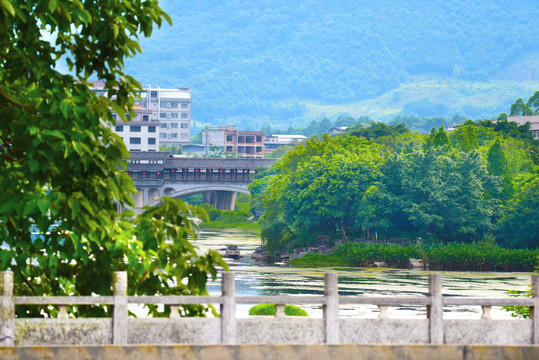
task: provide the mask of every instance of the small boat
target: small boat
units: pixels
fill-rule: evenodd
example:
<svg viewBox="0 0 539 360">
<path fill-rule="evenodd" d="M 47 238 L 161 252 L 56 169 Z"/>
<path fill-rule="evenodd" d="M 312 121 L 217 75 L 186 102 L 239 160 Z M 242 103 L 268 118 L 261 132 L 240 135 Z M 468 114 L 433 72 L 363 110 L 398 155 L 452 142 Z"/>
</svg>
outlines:
<svg viewBox="0 0 539 360">
<path fill-rule="evenodd" d="M 225 252 L 225 257 L 236 259 L 239 259 L 240 255 L 240 252 L 237 245 L 227 245 Z"/>
</svg>

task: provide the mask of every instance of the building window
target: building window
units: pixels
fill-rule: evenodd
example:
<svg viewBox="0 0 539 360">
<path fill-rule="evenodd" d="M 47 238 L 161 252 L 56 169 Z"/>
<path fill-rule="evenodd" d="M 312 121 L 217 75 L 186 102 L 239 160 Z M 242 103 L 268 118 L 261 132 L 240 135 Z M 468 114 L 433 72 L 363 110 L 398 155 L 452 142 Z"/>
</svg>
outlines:
<svg viewBox="0 0 539 360">
<path fill-rule="evenodd" d="M 144 115 L 142 116 L 143 120 L 144 121 L 149 121 L 149 115 Z"/>
<path fill-rule="evenodd" d="M 139 137 L 131 137 L 130 140 L 130 144 L 141 144 L 141 138 Z"/>
<path fill-rule="evenodd" d="M 156 131 L 156 127 L 154 126 L 149 126 L 148 128 L 148 132 L 153 133 L 157 132 Z"/>
<path fill-rule="evenodd" d="M 151 91 L 151 97 L 157 97 L 158 95 L 158 91 Z"/>
<path fill-rule="evenodd" d="M 133 132 L 141 132 L 141 126 L 130 126 L 130 131 Z"/>
<path fill-rule="evenodd" d="M 182 139 L 185 139 L 189 137 L 190 136 L 186 133 L 182 133 L 181 136 Z"/>
<path fill-rule="evenodd" d="M 160 108 L 167 108 L 168 102 L 161 101 L 160 104 Z"/>
<path fill-rule="evenodd" d="M 116 114 L 112 114 L 112 117 L 115 121 L 117 119 L 117 115 Z"/>
<path fill-rule="evenodd" d="M 123 132 L 123 125 L 117 125 L 116 128 L 116 130 L 114 131 L 119 132 Z"/>
<path fill-rule="evenodd" d="M 170 123 L 170 128 L 177 129 L 178 127 L 178 123 Z"/>
<path fill-rule="evenodd" d="M 178 118 L 178 113 L 171 113 L 170 116 L 172 118 Z"/>
<path fill-rule="evenodd" d="M 256 142 L 261 142 L 262 140 L 262 136 L 256 136 Z"/>
<path fill-rule="evenodd" d="M 160 136 L 161 139 L 166 139 L 167 137 L 167 133 L 162 133 L 161 131 Z"/>
<path fill-rule="evenodd" d="M 170 138 L 178 138 L 178 133 L 171 133 L 170 136 Z"/>
<path fill-rule="evenodd" d="M 186 129 L 189 128 L 189 124 L 187 123 L 181 123 L 181 127 L 182 129 Z"/>
<path fill-rule="evenodd" d="M 227 152 L 232 152 L 232 146 L 227 146 L 226 149 Z"/>
<path fill-rule="evenodd" d="M 258 146 L 256 148 L 256 152 L 259 153 L 263 152 L 262 151 L 262 147 Z"/>
<path fill-rule="evenodd" d="M 181 108 L 185 109 L 188 108 L 188 103 L 182 103 L 181 106 Z"/>
<path fill-rule="evenodd" d="M 170 108 L 178 108 L 178 102 L 170 102 Z"/>
<path fill-rule="evenodd" d="M 161 112 L 160 114 L 160 118 L 167 118 L 167 113 L 165 112 Z"/>
<path fill-rule="evenodd" d="M 187 119 L 188 117 L 188 113 L 182 112 L 181 115 L 182 120 L 183 119 Z"/>
<path fill-rule="evenodd" d="M 156 143 L 156 138 L 148 138 L 148 144 L 151 145 L 155 145 Z"/>
<path fill-rule="evenodd" d="M 231 135 L 227 135 L 226 141 L 229 142 L 233 141 L 233 136 Z"/>
<path fill-rule="evenodd" d="M 160 126 L 161 129 L 167 129 L 167 123 L 161 123 Z"/>
</svg>

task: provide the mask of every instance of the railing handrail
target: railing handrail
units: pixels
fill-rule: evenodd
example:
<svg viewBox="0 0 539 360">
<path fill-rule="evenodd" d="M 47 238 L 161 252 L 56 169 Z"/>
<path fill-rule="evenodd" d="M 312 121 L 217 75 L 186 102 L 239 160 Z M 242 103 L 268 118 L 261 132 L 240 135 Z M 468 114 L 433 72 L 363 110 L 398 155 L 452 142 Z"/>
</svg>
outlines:
<svg viewBox="0 0 539 360">
<path fill-rule="evenodd" d="M 14 305 L 113 305 L 115 296 L 105 296 L 93 295 L 91 296 L 13 296 Z M 372 296 L 350 295 L 339 295 L 339 303 L 349 305 L 375 305 L 390 306 L 413 305 L 430 305 L 430 296 Z M 219 304 L 223 303 L 221 295 L 199 296 L 161 296 L 128 296 L 128 304 L 152 304 L 175 305 L 206 304 Z M 443 305 L 494 306 L 534 306 L 534 299 L 530 297 L 493 298 L 489 297 L 465 297 L 443 296 Z M 236 304 L 274 304 L 279 305 L 292 304 L 296 305 L 307 304 L 317 304 L 324 305 L 327 301 L 327 297 L 323 295 L 296 296 L 292 295 L 268 296 L 241 296 L 235 296 Z"/>
</svg>

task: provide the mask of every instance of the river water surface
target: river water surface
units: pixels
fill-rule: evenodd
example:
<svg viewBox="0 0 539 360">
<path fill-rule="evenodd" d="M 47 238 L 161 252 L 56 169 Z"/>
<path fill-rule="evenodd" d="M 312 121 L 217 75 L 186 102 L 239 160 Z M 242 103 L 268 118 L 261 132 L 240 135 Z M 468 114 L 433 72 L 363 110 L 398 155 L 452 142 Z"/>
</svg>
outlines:
<svg viewBox="0 0 539 360">
<path fill-rule="evenodd" d="M 258 265 L 252 261 L 250 257 L 256 247 L 260 246 L 260 236 L 252 232 L 239 230 L 211 230 L 203 229 L 194 243 L 202 253 L 211 249 L 224 251 L 226 245 L 237 244 L 241 254 L 239 260 L 226 259 L 232 271 L 236 274 L 236 295 L 324 295 L 324 271 L 337 271 L 339 278 L 339 295 L 386 296 L 390 295 L 403 296 L 428 295 L 428 271 L 415 271 L 399 269 L 357 268 L 295 268 L 282 265 Z M 453 272 L 440 272 L 443 277 L 442 283 L 444 296 L 485 297 L 508 297 L 507 290 L 525 291 L 531 282 L 531 273 L 471 272 Z M 339 315 L 343 317 L 355 317 L 374 318 L 378 316 L 378 308 L 373 305 L 341 305 Z M 444 318 L 481 318 L 481 308 L 472 306 L 445 306 L 444 311 Z M 407 307 L 389 307 L 388 312 L 389 317 L 400 318 L 417 318 L 426 316 L 425 307 L 405 306 Z M 312 317 L 322 317 L 322 307 L 319 305 L 301 305 Z M 495 306 L 491 311 L 494 318 L 511 318 L 509 313 Z M 219 280 L 207 284 L 210 294 L 217 295 L 221 293 Z M 237 309 L 237 317 L 248 317 L 249 304 L 238 304 Z"/>
</svg>

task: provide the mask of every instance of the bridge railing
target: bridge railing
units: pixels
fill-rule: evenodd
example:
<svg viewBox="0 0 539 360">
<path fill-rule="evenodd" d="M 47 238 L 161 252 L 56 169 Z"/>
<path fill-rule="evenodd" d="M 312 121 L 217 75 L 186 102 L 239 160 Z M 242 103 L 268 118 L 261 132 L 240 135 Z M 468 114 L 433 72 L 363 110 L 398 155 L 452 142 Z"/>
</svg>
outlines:
<svg viewBox="0 0 539 360">
<path fill-rule="evenodd" d="M 59 306 L 59 318 L 67 318 L 67 307 L 74 305 L 106 305 L 112 307 L 112 344 L 128 344 L 128 304 L 155 304 L 170 305 L 170 319 L 179 320 L 178 308 L 182 305 L 195 304 L 215 304 L 220 306 L 220 344 L 238 344 L 236 304 L 275 304 L 277 309 L 276 317 L 284 317 L 284 304 L 314 304 L 323 306 L 323 330 L 325 344 L 339 344 L 341 326 L 339 320 L 339 305 L 360 304 L 376 305 L 379 309 L 379 320 L 387 319 L 387 308 L 391 306 L 417 305 L 426 307 L 428 324 L 428 342 L 432 344 L 444 344 L 444 306 L 453 305 L 472 305 L 481 306 L 483 310 L 482 319 L 489 320 L 491 307 L 509 305 L 530 307 L 531 330 L 531 344 L 539 344 L 539 274 L 532 274 L 532 297 L 505 298 L 463 297 L 446 297 L 442 295 L 442 278 L 440 274 L 429 274 L 428 296 L 339 296 L 338 291 L 338 278 L 335 272 L 325 273 L 324 295 L 312 296 L 235 296 L 235 275 L 231 272 L 222 273 L 222 294 L 218 296 L 127 296 L 127 274 L 123 272 L 115 272 L 113 278 L 113 296 L 13 296 L 13 274 L 9 272 L 0 272 L 0 345 L 13 345 L 15 336 L 15 309 L 16 305 Z"/>
<path fill-rule="evenodd" d="M 256 174 L 254 170 L 248 172 L 241 170 L 232 172 L 230 171 L 224 172 L 216 171 L 212 172 L 202 171 L 169 172 L 147 171 L 130 171 L 128 172 L 132 179 L 139 182 L 142 181 L 156 181 L 179 182 L 185 181 L 210 182 L 224 182 L 228 181 L 233 182 L 252 182 L 252 174 Z"/>
</svg>

